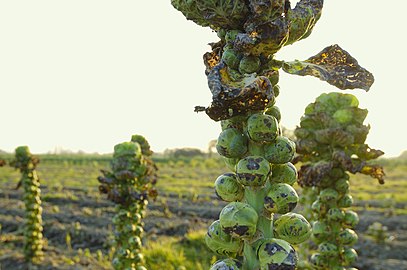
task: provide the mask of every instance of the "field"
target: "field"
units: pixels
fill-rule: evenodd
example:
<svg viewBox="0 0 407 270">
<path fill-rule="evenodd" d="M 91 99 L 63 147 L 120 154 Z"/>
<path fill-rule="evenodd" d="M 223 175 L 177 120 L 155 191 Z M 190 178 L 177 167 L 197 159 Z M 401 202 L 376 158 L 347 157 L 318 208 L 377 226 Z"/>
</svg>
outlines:
<svg viewBox="0 0 407 270">
<path fill-rule="evenodd" d="M 43 205 L 44 235 L 47 241 L 45 248 L 45 259 L 40 266 L 30 266 L 24 262 L 22 251 L 22 230 L 24 206 L 21 200 L 22 190 L 15 190 L 20 176 L 19 172 L 7 166 L 0 168 L 0 270 L 37 269 L 112 269 L 110 262 L 113 253 L 112 244 L 113 233 L 111 222 L 115 206 L 98 192 L 97 177 L 100 169 L 108 169 L 109 156 L 85 156 L 81 155 L 59 156 L 45 155 L 40 157 L 41 162 L 38 167 L 41 183 Z M 156 201 L 150 202 L 145 223 L 144 253 L 148 269 L 155 270 L 209 269 L 210 264 L 220 258 L 205 247 L 204 240 L 207 226 L 215 220 L 225 203 L 217 199 L 213 191 L 213 183 L 217 176 L 227 170 L 220 159 L 201 157 L 174 159 L 155 157 L 159 169 L 158 196 Z M 356 229 L 360 240 L 355 247 L 359 254 L 359 259 L 355 266 L 362 270 L 396 269 L 400 270 L 407 269 L 407 199 L 407 162 L 399 159 L 383 160 L 387 176 L 385 185 L 379 185 L 376 180 L 363 176 L 352 176 L 351 181 L 355 205 L 353 209 L 360 215 L 361 221 Z M 368 227 L 377 221 L 389 230 L 381 237 L 369 236 Z M 300 212 L 302 207 L 297 207 L 296 211 Z M 300 193 L 300 187 L 294 186 Z"/>
</svg>

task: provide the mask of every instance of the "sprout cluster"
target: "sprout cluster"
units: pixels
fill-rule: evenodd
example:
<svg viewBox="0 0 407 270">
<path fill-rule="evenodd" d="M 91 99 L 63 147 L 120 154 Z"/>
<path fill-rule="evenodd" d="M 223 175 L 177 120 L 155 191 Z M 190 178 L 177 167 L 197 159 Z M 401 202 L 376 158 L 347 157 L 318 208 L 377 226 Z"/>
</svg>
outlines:
<svg viewBox="0 0 407 270">
<path fill-rule="evenodd" d="M 230 202 L 220 213 L 219 220 L 214 222 L 209 228 L 206 240 L 207 244 L 212 250 L 230 258 L 213 264 L 212 269 L 242 269 L 246 270 L 271 269 L 296 269 L 297 256 L 291 244 L 297 244 L 306 240 L 310 233 L 310 226 L 304 217 L 291 213 L 299 199 L 297 194 L 291 185 L 296 182 L 297 171 L 291 163 L 296 150 L 295 143 L 281 134 L 279 123 L 281 116 L 279 109 L 274 105 L 280 90 L 278 86 L 280 68 L 290 74 L 304 76 L 308 75 L 316 77 L 341 89 L 350 89 L 359 88 L 368 90 L 374 81 L 372 74 L 360 66 L 352 56 L 337 45 L 328 46 L 319 53 L 306 60 L 288 62 L 275 59 L 274 54 L 283 47 L 308 37 L 321 15 L 324 0 L 301 0 L 292 8 L 289 0 L 204 0 L 200 1 L 180 0 L 171 0 L 172 5 L 188 19 L 201 26 L 209 27 L 216 32 L 220 40 L 211 44 L 212 51 L 204 55 L 205 71 L 212 96 L 212 102 L 209 107 L 195 106 L 195 112 L 205 111 L 208 116 L 215 121 L 221 121 L 222 131 L 218 138 L 216 148 L 232 172 L 221 175 L 215 182 L 216 192 L 221 199 Z M 276 221 L 272 220 L 275 213 L 281 215 Z M 329 139 L 331 133 L 324 136 Z"/>
<path fill-rule="evenodd" d="M 156 197 L 156 192 L 153 186 L 156 182 L 156 167 L 150 158 L 152 152 L 148 143 L 145 138 L 139 135 L 133 135 L 131 142 L 118 143 L 114 148 L 113 158 L 110 164 L 112 171 L 102 171 L 103 175 L 98 177 L 100 184 L 99 189 L 101 193 L 107 194 L 108 198 L 117 204 L 116 209 L 116 213 L 112 220 L 115 228 L 115 255 L 112 264 L 115 269 L 128 269 L 141 270 L 146 269 L 143 265 L 145 261 L 141 252 L 143 228 L 143 224 L 142 219 L 145 214 L 146 207 L 148 203 L 148 197 Z"/>
<path fill-rule="evenodd" d="M 43 258 L 43 235 L 41 198 L 40 197 L 41 192 L 39 178 L 36 171 L 36 167 L 39 162 L 38 158 L 33 156 L 27 146 L 20 146 L 15 149 L 15 159 L 10 162 L 10 165 L 15 168 L 20 170 L 21 174 L 21 179 L 17 187 L 23 186 L 24 191 L 23 200 L 25 204 L 26 214 L 25 212 L 24 235 L 24 251 L 25 259 L 33 263 L 39 263 Z"/>
<path fill-rule="evenodd" d="M 292 246 L 307 240 L 311 233 L 311 226 L 304 217 L 298 214 L 290 213 L 296 206 L 299 198 L 292 185 L 297 181 L 297 171 L 291 162 L 295 153 L 295 143 L 288 138 L 281 135 L 281 129 L 279 125 L 280 114 L 277 106 L 270 106 L 263 112 L 252 113 L 245 116 L 234 117 L 221 122 L 222 130 L 217 141 L 216 148 L 219 154 L 222 155 L 232 172 L 222 174 L 215 180 L 215 191 L 219 198 L 229 203 L 222 210 L 218 219 L 210 225 L 205 239 L 209 248 L 218 254 L 226 256 L 230 258 L 215 263 L 211 269 L 295 269 L 297 261 L 297 254 Z M 221 265 L 230 265 L 229 268 L 219 268 Z M 278 218 L 274 220 L 274 214 L 281 214 Z"/>
<path fill-rule="evenodd" d="M 371 175 L 383 183 L 384 172 L 380 166 L 372 165 L 366 161 L 374 159 L 383 154 L 380 150 L 371 149 L 365 142 L 370 127 L 363 124 L 368 111 L 358 107 L 359 103 L 356 97 L 350 94 L 331 93 L 320 95 L 315 102 L 307 106 L 304 115 L 301 119 L 300 126 L 294 131 L 297 138 L 297 149 L 298 155 L 297 160 L 303 163 L 299 172 L 299 183 L 310 196 L 316 196 L 310 207 L 314 217 L 312 237 L 318 248 L 317 252 L 311 255 L 310 261 L 315 269 L 347 269 L 357 258 L 357 253 L 352 247 L 359 238 L 353 229 L 358 224 L 359 220 L 357 213 L 349 209 L 354 202 L 350 192 L 349 172 L 354 173 L 358 172 Z"/>
</svg>

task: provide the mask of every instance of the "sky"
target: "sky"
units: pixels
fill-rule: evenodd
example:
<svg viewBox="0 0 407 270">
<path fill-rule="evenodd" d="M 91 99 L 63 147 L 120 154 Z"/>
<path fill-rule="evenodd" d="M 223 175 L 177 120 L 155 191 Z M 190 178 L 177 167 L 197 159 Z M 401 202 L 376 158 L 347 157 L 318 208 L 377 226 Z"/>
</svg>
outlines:
<svg viewBox="0 0 407 270">
<path fill-rule="evenodd" d="M 204 113 L 193 113 L 194 105 L 208 106 L 211 100 L 201 55 L 210 50 L 208 43 L 219 41 L 215 33 L 186 20 L 184 16 L 172 7 L 169 0 L 141 1 L 72 0 L 68 1 L 42 0 L 17 0 L 13 1 L 0 1 L 0 149 L 11 152 L 19 145 L 28 145 L 33 153 L 45 153 L 59 148 L 88 152 L 111 153 L 115 144 L 130 140 L 131 134 L 141 134 L 147 138 L 156 153 L 172 148 L 191 147 L 206 149 L 209 141 L 217 138 L 221 130 L 220 123 L 214 122 Z M 366 122 L 372 126 L 367 141 L 372 148 L 382 149 L 387 157 L 397 156 L 407 148 L 407 97 L 405 71 L 407 40 L 405 36 L 407 1 L 397 0 L 389 2 L 365 0 L 327 0 L 324 5 L 323 14 L 309 38 L 282 49 L 275 57 L 282 60 L 304 60 L 332 44 L 338 44 L 358 60 L 359 64 L 374 74 L 375 82 L 368 93 L 362 90 L 343 91 L 358 96 L 360 107 L 370 110 Z M 281 92 L 276 104 L 282 111 L 282 125 L 292 129 L 298 124 L 306 106 L 323 92 L 341 91 L 316 78 L 292 76 L 281 72 L 280 84 Z"/>
</svg>

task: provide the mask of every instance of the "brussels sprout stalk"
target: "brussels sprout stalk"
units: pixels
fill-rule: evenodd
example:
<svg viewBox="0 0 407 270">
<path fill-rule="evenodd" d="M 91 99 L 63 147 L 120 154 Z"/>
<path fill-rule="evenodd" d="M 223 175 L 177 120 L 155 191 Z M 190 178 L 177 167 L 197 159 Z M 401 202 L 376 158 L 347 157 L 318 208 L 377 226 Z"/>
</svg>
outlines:
<svg viewBox="0 0 407 270">
<path fill-rule="evenodd" d="M 361 173 L 370 175 L 378 179 L 380 183 L 384 183 L 384 172 L 382 167 L 367 162 L 382 155 L 383 151 L 371 149 L 365 142 L 370 127 L 362 124 L 368 112 L 358 107 L 359 102 L 355 96 L 348 94 L 331 93 L 320 95 L 315 102 L 308 105 L 299 125 L 295 131 L 297 138 L 297 149 L 298 155 L 296 160 L 302 162 L 298 180 L 308 198 L 305 200 L 308 204 L 312 201 L 310 218 L 314 220 L 313 227 L 313 240 L 318 246 L 318 250 L 313 252 L 310 259 L 313 269 L 327 270 L 348 267 L 357 259 L 357 252 L 351 247 L 357 242 L 357 236 L 353 229 L 359 221 L 358 215 L 349 209 L 352 205 L 353 201 L 350 191 L 349 173 Z"/>
<path fill-rule="evenodd" d="M 288 0 L 269 1 L 255 0 L 205 0 L 201 1 L 171 0 L 172 5 L 188 19 L 201 26 L 212 28 L 221 40 L 211 44 L 212 50 L 204 55 L 204 61 L 209 88 L 212 94 L 212 102 L 209 107 L 195 106 L 195 112 L 205 111 L 208 116 L 215 121 L 221 121 L 222 131 L 218 138 L 216 148 L 232 172 L 221 175 L 215 182 L 216 194 L 223 200 L 230 203 L 221 211 L 217 225 L 223 232 L 215 231 L 213 223 L 209 228 L 205 243 L 217 254 L 227 255 L 229 259 L 216 262 L 211 269 L 241 269 L 248 270 L 281 269 L 289 270 L 297 268 L 297 256 L 291 244 L 298 244 L 306 240 L 310 234 L 310 225 L 305 218 L 298 214 L 290 213 L 297 204 L 299 198 L 292 186 L 296 181 L 297 171 L 291 162 L 295 153 L 295 143 L 282 134 L 280 125 L 281 113 L 275 103 L 280 91 L 278 85 L 280 69 L 290 74 L 303 76 L 308 75 L 317 77 L 342 89 L 360 88 L 368 90 L 373 81 L 373 76 L 358 64 L 352 56 L 337 45 L 329 46 L 316 55 L 304 61 L 296 61 L 288 62 L 275 59 L 275 53 L 284 47 L 309 36 L 321 15 L 324 0 L 300 0 L 293 9 Z M 273 213 L 283 214 L 275 220 Z M 231 243 L 229 248 L 218 243 Z M 245 246 L 236 250 L 236 245 Z"/>
<path fill-rule="evenodd" d="M 143 224 L 142 220 L 144 216 L 149 197 L 155 198 L 156 192 L 153 187 L 156 182 L 156 168 L 150 157 L 152 152 L 148 143 L 145 138 L 139 135 L 133 135 L 131 142 L 124 142 L 115 146 L 111 167 L 112 171 L 108 171 L 102 170 L 103 176 L 98 177 L 100 184 L 99 189 L 101 193 L 107 194 L 108 198 L 116 204 L 116 213 L 112 220 L 115 228 L 115 252 L 112 264 L 115 269 L 122 269 L 145 270 L 144 263 L 144 259 L 141 251 L 143 228 Z"/>
<path fill-rule="evenodd" d="M 36 264 L 40 263 L 43 259 L 43 242 L 42 211 L 40 194 L 41 192 L 39 178 L 36 171 L 36 167 L 39 162 L 39 159 L 31 154 L 29 148 L 26 146 L 20 146 L 15 149 L 15 159 L 10 162 L 10 165 L 15 168 L 20 170 L 21 174 L 22 174 L 21 179 L 17 186 L 18 189 L 21 185 L 24 190 L 23 198 L 25 205 L 24 240 L 24 244 L 23 248 L 26 261 Z"/>
</svg>

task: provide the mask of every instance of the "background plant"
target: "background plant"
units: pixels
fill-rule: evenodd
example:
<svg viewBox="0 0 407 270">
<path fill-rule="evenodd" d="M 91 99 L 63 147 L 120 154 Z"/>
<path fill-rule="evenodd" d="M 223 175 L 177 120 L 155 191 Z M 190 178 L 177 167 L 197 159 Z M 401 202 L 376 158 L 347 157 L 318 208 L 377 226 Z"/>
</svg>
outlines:
<svg viewBox="0 0 407 270">
<path fill-rule="evenodd" d="M 150 157 L 152 153 L 150 146 L 145 138 L 139 135 L 133 135 L 130 142 L 126 142 L 116 145 L 114 148 L 113 158 L 110 163 L 112 171 L 108 171 L 102 170 L 103 176 L 97 177 L 100 183 L 99 190 L 103 193 L 108 195 L 108 199 L 116 203 L 116 214 L 113 218 L 113 222 L 115 230 L 115 255 L 112 264 L 115 269 L 134 269 L 139 270 L 146 269 L 144 266 L 144 258 L 141 252 L 142 243 L 143 225 L 142 220 L 144 216 L 149 196 L 155 198 L 156 194 L 154 187 L 156 180 L 156 167 Z"/>
<path fill-rule="evenodd" d="M 358 239 L 357 235 L 353 229 L 359 221 L 357 213 L 349 209 L 354 202 L 350 190 L 349 174 L 362 173 L 377 178 L 382 185 L 384 181 L 384 172 L 381 166 L 373 165 L 368 162 L 383 155 L 382 151 L 370 148 L 365 142 L 370 126 L 362 124 L 369 112 L 365 109 L 358 108 L 359 102 L 355 96 L 348 94 L 330 93 L 320 95 L 315 102 L 308 105 L 299 125 L 295 131 L 297 138 L 297 148 L 298 156 L 295 160 L 302 162 L 298 181 L 308 198 L 306 205 L 311 205 L 313 224 L 313 240 L 318 246 L 318 251 L 312 254 L 310 259 L 314 269 L 342 269 L 352 264 L 357 259 L 357 252 L 351 247 Z"/>
<path fill-rule="evenodd" d="M 315 24 L 321 16 L 323 0 L 301 0 L 292 9 L 289 1 L 284 0 L 266 1 L 262 0 L 238 1 L 223 0 L 215 1 L 210 0 L 202 1 L 172 0 L 172 5 L 188 19 L 202 26 L 210 26 L 218 35 L 221 41 L 211 44 L 212 51 L 204 55 L 208 85 L 212 93 L 212 103 L 209 107 L 197 106 L 194 111 L 205 111 L 210 118 L 216 121 L 222 121 L 222 130 L 216 146 L 218 153 L 223 156 L 233 173 L 220 176 L 215 183 L 217 193 L 222 199 L 231 202 L 220 212 L 220 218 L 211 225 L 208 232 L 208 245 L 217 252 L 232 257 L 244 257 L 240 260 L 227 259 L 214 264 L 213 269 L 221 269 L 226 266 L 241 269 L 268 269 L 280 267 L 293 270 L 296 266 L 296 257 L 294 249 L 285 240 L 297 244 L 306 239 L 308 224 L 303 217 L 290 214 L 281 217 L 273 224 L 273 213 L 286 214 L 294 208 L 299 198 L 291 186 L 296 176 L 295 168 L 290 164 L 295 152 L 295 144 L 287 138 L 281 135 L 281 130 L 278 123 L 281 117 L 278 107 L 274 106 L 275 100 L 279 93 L 278 81 L 279 75 L 278 70 L 282 69 L 290 74 L 315 76 L 341 89 L 361 88 L 367 90 L 373 82 L 373 75 L 358 65 L 357 61 L 337 45 L 330 46 L 308 60 L 288 62 L 276 60 L 273 55 L 283 47 L 309 36 Z"/>
<path fill-rule="evenodd" d="M 35 263 L 39 263 L 43 258 L 43 239 L 42 212 L 41 199 L 40 194 L 41 194 L 39 178 L 36 171 L 36 167 L 39 162 L 39 159 L 31 154 L 29 148 L 26 146 L 20 146 L 15 149 L 15 159 L 10 162 L 10 166 L 11 166 L 21 171 L 21 178 L 17 186 L 17 190 L 22 185 L 24 191 L 23 198 L 25 206 L 24 240 L 24 247 L 23 245 L 25 259 L 30 262 Z"/>
</svg>

